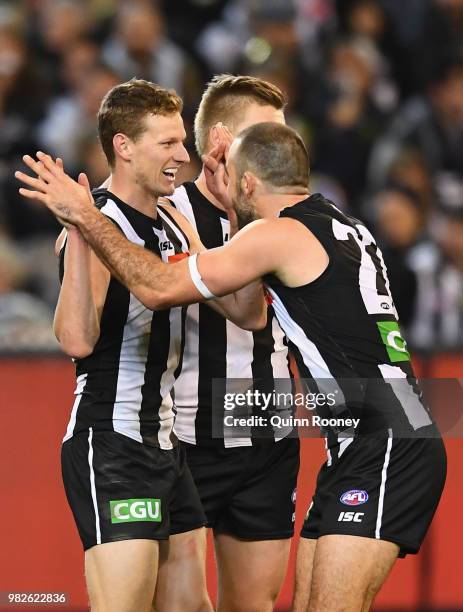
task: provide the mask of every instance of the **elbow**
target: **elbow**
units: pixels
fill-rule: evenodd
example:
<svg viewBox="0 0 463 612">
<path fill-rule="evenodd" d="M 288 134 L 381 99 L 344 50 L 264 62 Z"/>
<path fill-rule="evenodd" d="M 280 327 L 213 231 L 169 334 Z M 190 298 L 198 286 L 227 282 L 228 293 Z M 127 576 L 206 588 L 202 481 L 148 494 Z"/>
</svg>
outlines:
<svg viewBox="0 0 463 612">
<path fill-rule="evenodd" d="M 267 314 L 266 310 L 255 317 L 249 317 L 237 323 L 241 328 L 247 331 L 253 331 L 251 332 L 263 330 L 266 326 L 267 322 Z"/>
<path fill-rule="evenodd" d="M 74 359 L 82 359 L 90 356 L 93 352 L 94 347 L 87 343 L 71 342 L 65 342 L 59 341 L 60 345 L 63 350 L 65 354 Z"/>
<path fill-rule="evenodd" d="M 64 353 L 74 359 L 82 359 L 90 356 L 93 352 L 96 341 L 94 342 L 73 336 L 64 332 L 60 333 L 55 328 L 55 335 Z"/>
<path fill-rule="evenodd" d="M 148 292 L 144 292 L 140 295 L 136 296 L 143 305 L 149 310 L 154 311 L 163 310 L 171 306 L 167 298 L 156 293 Z"/>
<path fill-rule="evenodd" d="M 158 289 L 155 291 L 147 288 L 136 292 L 133 292 L 135 296 L 147 309 L 154 311 L 164 310 L 174 306 L 178 306 L 181 302 L 175 299 L 173 295 L 167 291 L 162 292 Z"/>
</svg>

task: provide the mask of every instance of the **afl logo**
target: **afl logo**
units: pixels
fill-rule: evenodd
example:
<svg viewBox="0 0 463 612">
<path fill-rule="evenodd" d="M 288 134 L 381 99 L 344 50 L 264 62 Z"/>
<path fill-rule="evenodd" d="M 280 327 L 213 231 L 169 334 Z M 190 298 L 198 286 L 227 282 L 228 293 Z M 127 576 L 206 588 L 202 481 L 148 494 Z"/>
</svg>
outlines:
<svg viewBox="0 0 463 612">
<path fill-rule="evenodd" d="M 382 308 L 386 310 L 389 310 L 390 308 L 389 304 L 385 302 L 382 302 L 381 305 Z"/>
<path fill-rule="evenodd" d="M 367 492 L 363 490 L 350 490 L 343 493 L 340 498 L 341 503 L 351 506 L 356 506 L 361 505 L 367 502 L 369 497 Z"/>
</svg>

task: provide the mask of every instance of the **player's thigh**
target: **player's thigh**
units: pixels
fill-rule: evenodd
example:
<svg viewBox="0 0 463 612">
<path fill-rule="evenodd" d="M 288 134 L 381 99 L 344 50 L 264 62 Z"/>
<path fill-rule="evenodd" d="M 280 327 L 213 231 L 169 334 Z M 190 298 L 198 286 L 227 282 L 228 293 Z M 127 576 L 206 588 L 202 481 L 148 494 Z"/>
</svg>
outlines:
<svg viewBox="0 0 463 612">
<path fill-rule="evenodd" d="M 206 529 L 202 527 L 195 530 L 177 534 L 170 537 L 168 541 L 160 543 L 160 551 L 158 577 L 155 598 L 155 606 L 156 612 L 184 612 L 191 610 L 196 612 L 212 610 L 206 586 Z"/>
<path fill-rule="evenodd" d="M 160 563 L 155 600 L 156 612 L 185 612 L 192 609 L 196 612 L 212 610 L 207 591 L 205 570 L 206 548 L 206 517 L 195 485 L 185 457 L 185 450 L 181 446 L 177 449 L 177 475 L 169 507 L 170 521 L 170 538 L 161 544 L 160 553 Z"/>
<path fill-rule="evenodd" d="M 85 570 L 92 612 L 147 612 L 151 609 L 151 605 L 154 595 L 158 565 L 159 543 L 153 540 L 133 539 L 96 545 L 85 552 Z"/>
<path fill-rule="evenodd" d="M 288 562 L 291 540 L 287 539 L 259 541 L 245 541 L 226 534 L 215 534 L 215 546 L 217 563 L 220 579 L 219 610 L 247 610 L 255 610 L 261 612 L 272 610 L 285 576 Z"/>
<path fill-rule="evenodd" d="M 399 547 L 391 542 L 355 536 L 339 535 L 329 535 L 318 538 L 313 565 L 310 599 L 308 610 L 312 612 L 341 612 L 360 611 L 367 610 L 373 599 L 389 573 L 399 553 Z"/>
</svg>

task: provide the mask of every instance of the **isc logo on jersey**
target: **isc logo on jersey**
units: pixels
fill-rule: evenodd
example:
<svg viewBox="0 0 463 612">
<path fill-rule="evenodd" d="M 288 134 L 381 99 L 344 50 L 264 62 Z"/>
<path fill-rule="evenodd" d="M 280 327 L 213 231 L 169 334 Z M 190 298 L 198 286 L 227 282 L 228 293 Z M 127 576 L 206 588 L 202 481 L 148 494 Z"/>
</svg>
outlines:
<svg viewBox="0 0 463 612">
<path fill-rule="evenodd" d="M 364 504 L 368 501 L 368 493 L 363 490 L 350 490 L 343 493 L 340 498 L 341 503 L 351 506 L 356 506 Z"/>
<path fill-rule="evenodd" d="M 111 523 L 141 522 L 139 521 L 162 522 L 161 505 L 161 499 L 126 499 L 124 500 L 114 500 L 110 501 Z"/>
</svg>

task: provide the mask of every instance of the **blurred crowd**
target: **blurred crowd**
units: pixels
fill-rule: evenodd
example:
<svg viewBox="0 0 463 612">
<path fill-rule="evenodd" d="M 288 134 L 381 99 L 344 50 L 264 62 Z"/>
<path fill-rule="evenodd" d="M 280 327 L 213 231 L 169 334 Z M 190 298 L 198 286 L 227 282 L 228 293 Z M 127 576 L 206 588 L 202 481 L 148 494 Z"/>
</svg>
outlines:
<svg viewBox="0 0 463 612">
<path fill-rule="evenodd" d="M 114 85 L 136 75 L 175 89 L 185 100 L 184 116 L 192 161 L 178 181 L 194 178 L 199 170 L 192 131 L 193 119 L 204 85 L 213 74 L 227 72 L 257 75 L 278 84 L 288 95 L 287 121 L 302 134 L 309 148 L 312 169 L 311 192 L 320 191 L 345 210 L 366 222 L 379 240 L 389 272 L 391 287 L 409 344 L 422 351 L 463 349 L 463 0 L 196 0 L 0 0 L 0 350 L 53 350 L 57 347 L 50 329 L 58 288 L 54 243 L 60 228 L 48 212 L 19 196 L 13 171 L 21 167 L 21 155 L 41 149 L 63 158 L 66 170 L 73 175 L 85 170 L 93 186 L 98 186 L 109 173 L 98 143 L 95 116 L 104 93 Z"/>
</svg>

